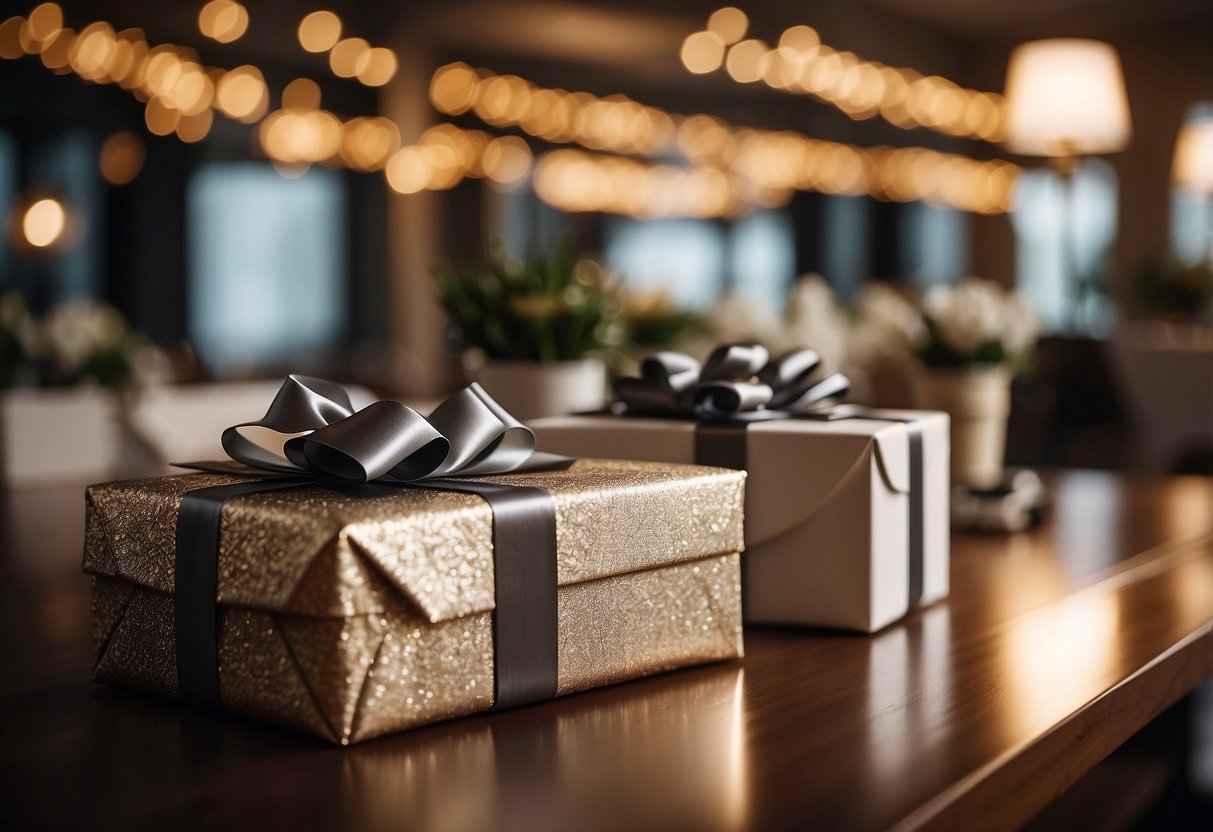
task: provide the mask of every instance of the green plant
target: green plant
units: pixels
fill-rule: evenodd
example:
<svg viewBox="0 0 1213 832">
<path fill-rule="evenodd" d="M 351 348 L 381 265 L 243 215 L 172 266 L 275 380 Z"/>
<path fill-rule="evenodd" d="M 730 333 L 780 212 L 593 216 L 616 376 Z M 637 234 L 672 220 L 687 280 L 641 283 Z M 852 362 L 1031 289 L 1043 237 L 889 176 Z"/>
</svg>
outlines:
<svg viewBox="0 0 1213 832">
<path fill-rule="evenodd" d="M 670 347 L 693 334 L 701 326 L 698 314 L 677 307 L 666 292 L 658 291 L 642 292 L 633 290 L 622 292 L 622 317 L 626 325 L 629 346 L 643 351 Z"/>
<path fill-rule="evenodd" d="M 624 332 L 613 284 L 600 264 L 590 259 L 576 257 L 567 241 L 546 257 L 531 252 L 524 260 L 511 256 L 500 240 L 492 242 L 487 260 L 473 268 L 461 271 L 446 263 L 433 269 L 440 299 L 452 322 L 452 343 L 460 349 L 479 348 L 491 359 L 549 361 L 580 360 L 623 342 Z"/>
</svg>

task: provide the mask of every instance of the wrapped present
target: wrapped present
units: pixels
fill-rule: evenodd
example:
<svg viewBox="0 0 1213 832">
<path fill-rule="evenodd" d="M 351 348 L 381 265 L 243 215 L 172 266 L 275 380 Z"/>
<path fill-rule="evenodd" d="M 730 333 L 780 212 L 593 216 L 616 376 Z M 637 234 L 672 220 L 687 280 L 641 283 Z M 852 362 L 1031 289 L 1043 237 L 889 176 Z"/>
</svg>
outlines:
<svg viewBox="0 0 1213 832">
<path fill-rule="evenodd" d="M 84 571 L 93 577 L 96 678 L 276 722 L 343 744 L 473 712 L 522 704 L 687 665 L 739 656 L 742 652 L 738 553 L 742 546 L 743 473 L 697 466 L 547 457 L 533 453 L 532 435 L 473 385 L 440 406 L 428 419 L 394 402 L 380 402 L 354 414 L 339 388 L 292 376 L 263 420 L 225 431 L 224 446 L 238 462 L 203 464 L 199 473 L 94 486 L 88 490 Z M 253 440 L 267 430 L 290 439 L 275 450 Z"/>
<path fill-rule="evenodd" d="M 845 377 L 816 378 L 817 356 L 803 349 L 773 361 L 762 347 L 731 346 L 718 349 L 703 367 L 688 356 L 667 352 L 644 361 L 641 378 L 620 379 L 615 388 L 621 404 L 616 413 L 548 418 L 530 422 L 542 448 L 553 452 L 723 466 L 747 470 L 743 577 L 746 622 L 824 626 L 873 632 L 904 616 L 908 611 L 946 596 L 949 588 L 949 425 L 946 413 L 878 410 L 828 404 L 847 389 Z"/>
</svg>

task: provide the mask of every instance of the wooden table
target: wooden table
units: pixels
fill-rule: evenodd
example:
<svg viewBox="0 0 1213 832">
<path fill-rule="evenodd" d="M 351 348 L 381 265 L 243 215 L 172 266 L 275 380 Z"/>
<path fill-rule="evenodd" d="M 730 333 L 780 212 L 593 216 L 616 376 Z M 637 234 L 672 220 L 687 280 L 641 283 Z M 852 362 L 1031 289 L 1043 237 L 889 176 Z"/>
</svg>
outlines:
<svg viewBox="0 0 1213 832">
<path fill-rule="evenodd" d="M 81 489 L 21 491 L 3 495 L 0 568 L 3 662 L 0 828 L 179 828 L 562 829 L 823 829 L 1008 828 L 1023 822 L 1213 671 L 1213 480 L 1197 478 L 1137 481 L 1102 473 L 1068 472 L 1051 477 L 1056 517 L 1041 530 L 1010 536 L 955 536 L 952 598 L 872 637 L 789 630 L 750 629 L 745 660 L 687 670 L 502 714 L 463 719 L 345 749 L 331 748 L 280 729 L 89 683 L 90 655 L 88 582 L 78 573 L 83 514 Z"/>
</svg>

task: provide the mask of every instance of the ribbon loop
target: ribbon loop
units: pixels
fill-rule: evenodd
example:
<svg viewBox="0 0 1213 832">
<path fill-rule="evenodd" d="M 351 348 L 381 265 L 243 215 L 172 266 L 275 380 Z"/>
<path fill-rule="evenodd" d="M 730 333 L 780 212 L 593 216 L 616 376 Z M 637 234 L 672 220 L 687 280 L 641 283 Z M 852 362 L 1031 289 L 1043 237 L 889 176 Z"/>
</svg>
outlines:
<svg viewBox="0 0 1213 832">
<path fill-rule="evenodd" d="M 762 345 L 726 344 L 716 348 L 702 367 L 692 356 L 671 352 L 657 353 L 641 362 L 641 376 L 619 378 L 614 385 L 617 400 L 622 403 L 626 414 L 708 419 L 743 417 L 750 419 L 779 418 L 810 411 L 826 401 L 840 397 L 847 392 L 850 383 L 843 374 L 835 373 L 821 379 L 815 378 L 821 362 L 817 352 L 806 349 L 794 350 L 774 359 Z"/>
<path fill-rule="evenodd" d="M 640 369 L 643 378 L 675 393 L 679 393 L 692 387 L 700 378 L 702 369 L 699 361 L 686 354 L 670 351 L 663 351 L 648 357 L 642 361 Z"/>
<path fill-rule="evenodd" d="M 537 453 L 534 434 L 474 383 L 450 396 L 427 417 L 398 402 L 382 399 L 355 413 L 346 390 L 336 383 L 292 374 L 283 384 L 263 419 L 226 428 L 221 439 L 224 449 L 234 461 L 248 467 L 242 472 L 278 476 L 304 476 L 323 481 L 362 484 L 378 480 L 412 483 L 438 477 L 475 476 L 539 470 L 567 464 L 569 458 Z M 247 434 L 256 430 L 273 434 L 281 443 L 281 454 L 253 441 Z M 232 463 L 188 463 L 179 467 L 231 473 Z"/>
</svg>

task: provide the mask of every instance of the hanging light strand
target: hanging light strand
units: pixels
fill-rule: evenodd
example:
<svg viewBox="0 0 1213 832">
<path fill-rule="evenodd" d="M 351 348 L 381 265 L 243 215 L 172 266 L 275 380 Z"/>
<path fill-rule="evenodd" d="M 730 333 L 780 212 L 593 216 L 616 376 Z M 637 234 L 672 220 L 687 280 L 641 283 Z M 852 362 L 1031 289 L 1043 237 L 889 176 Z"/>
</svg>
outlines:
<svg viewBox="0 0 1213 832">
<path fill-rule="evenodd" d="M 715 11 L 703 31 L 692 33 L 683 42 L 680 55 L 685 68 L 693 74 L 706 74 L 723 69 L 738 84 L 764 83 L 770 88 L 807 96 L 832 105 L 856 120 L 878 116 L 901 129 L 922 127 L 946 134 L 996 142 L 1002 138 L 1004 101 L 1000 94 L 965 88 L 939 75 L 923 75 L 910 68 L 891 67 L 824 44 L 814 28 L 800 24 L 786 29 L 774 47 L 756 38 L 745 38 L 749 23 L 745 13 L 733 6 Z"/>
<path fill-rule="evenodd" d="M 432 75 L 429 92 L 433 107 L 448 115 L 471 114 L 497 128 L 515 127 L 532 136 L 557 144 L 576 144 L 590 150 L 655 157 L 677 152 L 698 168 L 716 168 L 744 181 L 724 213 L 735 212 L 739 205 L 783 204 L 795 189 L 840 194 L 866 194 L 879 199 L 902 201 L 919 200 L 984 214 L 1009 211 L 1018 166 L 1000 160 L 982 161 L 923 148 L 863 147 L 811 138 L 795 131 L 774 131 L 735 127 L 706 113 L 686 116 L 647 106 L 621 95 L 600 97 L 587 93 L 540 87 L 516 75 L 499 75 L 458 62 L 440 67 Z M 585 159 L 562 157 L 563 170 L 586 170 Z"/>
</svg>

